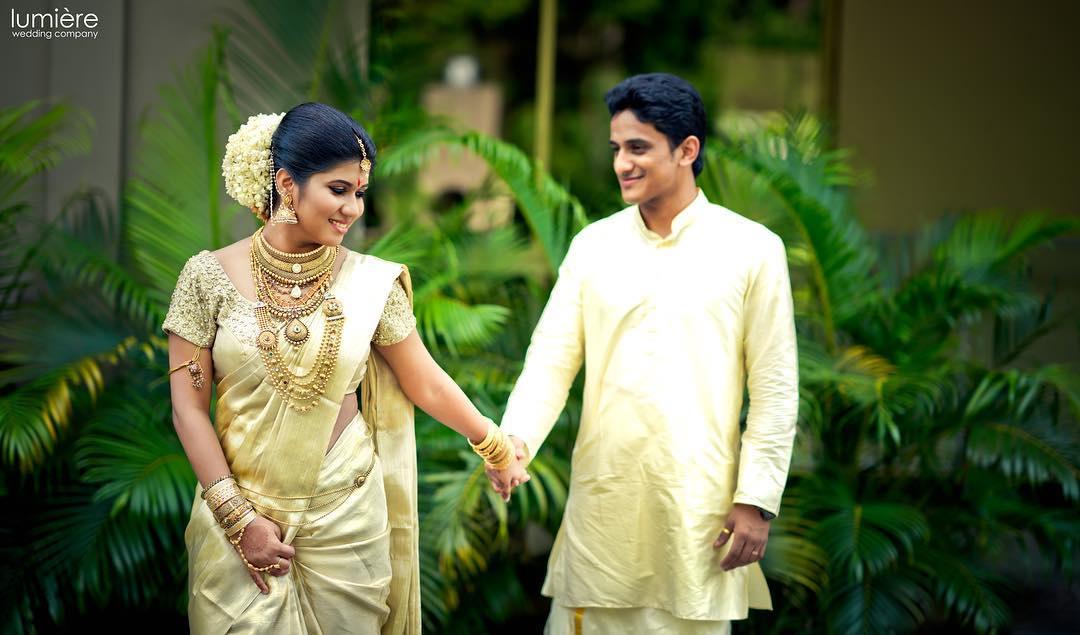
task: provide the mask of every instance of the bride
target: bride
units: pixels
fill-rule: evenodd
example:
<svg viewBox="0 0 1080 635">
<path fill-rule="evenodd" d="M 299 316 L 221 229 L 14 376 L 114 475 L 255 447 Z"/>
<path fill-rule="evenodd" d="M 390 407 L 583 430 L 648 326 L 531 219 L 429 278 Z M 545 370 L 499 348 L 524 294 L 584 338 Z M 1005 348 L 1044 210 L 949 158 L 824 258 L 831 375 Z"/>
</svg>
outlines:
<svg viewBox="0 0 1080 635">
<path fill-rule="evenodd" d="M 505 434 L 478 411 L 429 354 L 415 330 L 408 268 L 342 247 L 343 237 L 364 212 L 364 198 L 377 152 L 365 129 L 344 113 L 321 103 L 304 103 L 281 115 L 255 115 L 229 139 L 223 167 L 227 192 L 265 223 L 253 235 L 216 251 L 203 250 L 189 259 L 180 272 L 162 328 L 168 335 L 174 426 L 199 482 L 185 534 L 189 560 L 189 620 L 192 633 L 257 632 L 418 633 L 420 629 L 415 454 L 413 403 L 465 437 L 490 468 L 503 470 L 509 486 L 499 490 L 506 500 L 512 487 L 529 480 Z M 212 423 L 209 378 L 218 388 Z"/>
</svg>

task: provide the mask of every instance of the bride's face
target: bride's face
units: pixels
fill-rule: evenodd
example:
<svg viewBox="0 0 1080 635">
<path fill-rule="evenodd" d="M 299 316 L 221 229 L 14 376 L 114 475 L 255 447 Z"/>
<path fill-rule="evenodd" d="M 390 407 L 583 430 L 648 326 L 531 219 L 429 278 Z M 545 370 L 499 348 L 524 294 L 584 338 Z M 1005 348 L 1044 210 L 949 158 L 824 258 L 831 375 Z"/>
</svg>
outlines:
<svg viewBox="0 0 1080 635">
<path fill-rule="evenodd" d="M 368 183 L 369 175 L 361 170 L 359 161 L 346 161 L 333 168 L 312 175 L 304 187 L 300 188 L 284 171 L 283 186 L 291 194 L 298 221 L 296 225 L 268 225 L 268 231 L 272 228 L 284 229 L 289 241 L 297 244 L 297 250 L 312 249 L 319 245 L 339 245 L 353 223 L 360 219 L 364 211 L 364 196 Z"/>
</svg>

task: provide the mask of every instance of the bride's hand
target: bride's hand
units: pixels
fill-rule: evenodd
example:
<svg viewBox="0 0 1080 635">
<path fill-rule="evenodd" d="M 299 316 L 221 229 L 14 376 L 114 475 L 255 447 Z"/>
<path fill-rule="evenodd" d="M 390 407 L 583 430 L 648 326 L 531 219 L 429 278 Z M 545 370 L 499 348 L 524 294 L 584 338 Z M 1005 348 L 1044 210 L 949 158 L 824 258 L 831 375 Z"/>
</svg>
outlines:
<svg viewBox="0 0 1080 635">
<path fill-rule="evenodd" d="M 531 475 L 529 475 L 524 466 L 526 455 L 523 442 L 515 436 L 509 436 L 515 447 L 515 457 L 510 466 L 503 470 L 496 470 L 487 465 L 485 471 L 494 488 L 507 503 L 510 499 L 510 494 L 514 488 L 531 480 Z"/>
<path fill-rule="evenodd" d="M 255 519 L 246 526 L 239 546 L 248 562 L 255 567 L 264 567 L 277 563 L 281 567 L 265 572 L 275 576 L 286 576 L 291 566 L 291 560 L 295 554 L 295 548 L 281 542 L 281 529 L 276 523 L 261 515 L 256 515 Z M 269 588 L 262 576 L 262 572 L 254 571 L 248 568 L 248 572 L 257 586 L 264 594 L 269 592 Z"/>
</svg>

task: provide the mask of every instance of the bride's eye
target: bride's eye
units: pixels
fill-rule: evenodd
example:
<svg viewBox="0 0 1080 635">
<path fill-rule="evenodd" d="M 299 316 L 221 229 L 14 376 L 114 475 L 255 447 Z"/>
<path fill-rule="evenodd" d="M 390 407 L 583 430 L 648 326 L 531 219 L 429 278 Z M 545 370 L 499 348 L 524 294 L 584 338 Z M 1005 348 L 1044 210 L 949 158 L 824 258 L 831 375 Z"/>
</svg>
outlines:
<svg viewBox="0 0 1080 635">
<path fill-rule="evenodd" d="M 331 188 L 331 189 L 335 194 L 340 195 L 344 194 L 346 190 L 343 188 Z"/>
</svg>

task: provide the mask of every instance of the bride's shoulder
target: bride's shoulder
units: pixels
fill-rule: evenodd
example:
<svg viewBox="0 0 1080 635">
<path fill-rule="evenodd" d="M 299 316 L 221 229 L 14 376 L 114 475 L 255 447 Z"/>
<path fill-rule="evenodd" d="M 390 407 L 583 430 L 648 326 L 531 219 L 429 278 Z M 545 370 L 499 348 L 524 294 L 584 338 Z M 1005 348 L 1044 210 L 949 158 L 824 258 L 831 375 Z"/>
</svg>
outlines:
<svg viewBox="0 0 1080 635">
<path fill-rule="evenodd" d="M 241 258 L 246 259 L 251 247 L 251 237 L 247 236 L 235 242 L 210 252 L 212 254 L 220 260 Z"/>
</svg>

